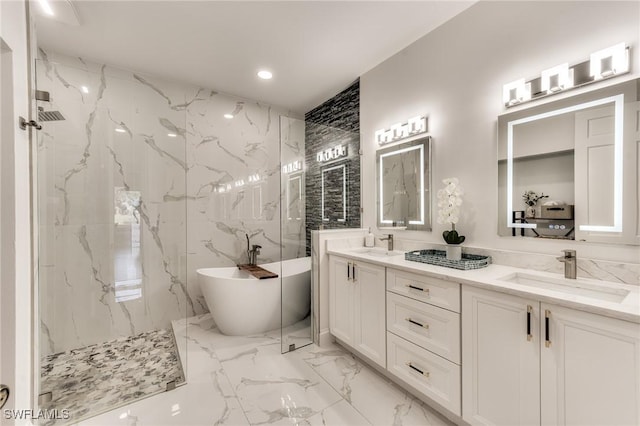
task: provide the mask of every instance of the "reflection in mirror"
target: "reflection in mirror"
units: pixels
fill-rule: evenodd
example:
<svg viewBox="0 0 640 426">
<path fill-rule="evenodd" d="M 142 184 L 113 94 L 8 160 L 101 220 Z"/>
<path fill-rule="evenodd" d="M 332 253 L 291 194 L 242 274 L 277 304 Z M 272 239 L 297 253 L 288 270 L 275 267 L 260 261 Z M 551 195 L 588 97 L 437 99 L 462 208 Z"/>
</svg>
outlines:
<svg viewBox="0 0 640 426">
<path fill-rule="evenodd" d="M 301 220 L 302 216 L 302 173 L 299 173 L 288 177 L 287 191 L 287 220 Z"/>
<path fill-rule="evenodd" d="M 638 86 L 635 80 L 537 107 L 499 116 L 499 234 L 505 236 L 522 236 L 631 244 L 638 244 L 637 190 L 636 174 L 638 159 Z"/>
<path fill-rule="evenodd" d="M 323 222 L 345 222 L 347 214 L 347 203 L 346 198 L 347 194 L 346 187 L 346 164 L 322 169 L 321 192 L 322 218 Z"/>
<path fill-rule="evenodd" d="M 378 227 L 382 228 L 395 226 L 417 230 L 431 230 L 430 177 L 430 136 L 383 149 L 377 151 L 377 207 Z"/>
</svg>

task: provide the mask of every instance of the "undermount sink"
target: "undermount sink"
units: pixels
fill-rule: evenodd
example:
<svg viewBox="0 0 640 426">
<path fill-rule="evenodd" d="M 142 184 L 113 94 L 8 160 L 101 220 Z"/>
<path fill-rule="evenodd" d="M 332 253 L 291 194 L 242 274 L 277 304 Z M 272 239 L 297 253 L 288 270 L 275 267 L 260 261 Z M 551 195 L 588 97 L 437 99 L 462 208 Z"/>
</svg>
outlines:
<svg viewBox="0 0 640 426">
<path fill-rule="evenodd" d="M 628 296 L 629 292 L 627 289 L 614 288 L 599 284 L 590 280 L 558 278 L 532 274 L 516 272 L 498 279 L 498 280 L 521 285 L 551 290 L 568 294 L 606 301 L 620 303 Z"/>
<path fill-rule="evenodd" d="M 370 255 L 376 257 L 388 257 L 393 256 L 404 255 L 404 252 L 396 250 L 389 251 L 383 248 L 377 247 L 373 247 L 371 248 L 365 248 L 357 249 L 353 250 L 354 253 Z"/>
</svg>

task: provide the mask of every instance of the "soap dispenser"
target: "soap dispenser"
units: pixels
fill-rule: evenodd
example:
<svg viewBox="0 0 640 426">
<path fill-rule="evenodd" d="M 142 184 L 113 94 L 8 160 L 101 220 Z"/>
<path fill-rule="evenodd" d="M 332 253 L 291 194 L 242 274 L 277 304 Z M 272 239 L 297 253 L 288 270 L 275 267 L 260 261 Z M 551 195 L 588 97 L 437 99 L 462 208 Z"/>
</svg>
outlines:
<svg viewBox="0 0 640 426">
<path fill-rule="evenodd" d="M 365 238 L 365 247 L 374 247 L 374 242 L 375 244 L 374 237 L 374 236 L 371 231 L 371 228 L 369 228 L 369 231 Z"/>
</svg>

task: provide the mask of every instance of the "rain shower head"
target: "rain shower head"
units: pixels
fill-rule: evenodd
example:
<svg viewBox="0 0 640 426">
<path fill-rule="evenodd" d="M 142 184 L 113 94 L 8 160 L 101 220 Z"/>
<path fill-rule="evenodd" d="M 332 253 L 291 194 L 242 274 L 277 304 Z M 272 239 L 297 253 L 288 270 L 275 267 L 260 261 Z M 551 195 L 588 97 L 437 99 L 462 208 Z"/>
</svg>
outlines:
<svg viewBox="0 0 640 426">
<path fill-rule="evenodd" d="M 58 121 L 65 120 L 65 117 L 58 111 L 43 111 L 41 108 L 38 113 L 38 117 L 39 121 Z"/>
</svg>

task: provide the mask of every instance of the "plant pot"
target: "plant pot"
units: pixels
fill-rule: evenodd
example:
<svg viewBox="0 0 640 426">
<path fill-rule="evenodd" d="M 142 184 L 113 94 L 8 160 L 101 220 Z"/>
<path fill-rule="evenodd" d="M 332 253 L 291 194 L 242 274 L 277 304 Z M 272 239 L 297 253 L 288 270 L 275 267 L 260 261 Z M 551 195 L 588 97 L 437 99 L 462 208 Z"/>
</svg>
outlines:
<svg viewBox="0 0 640 426">
<path fill-rule="evenodd" d="M 461 246 L 462 245 L 454 244 L 448 244 L 446 247 L 446 256 L 447 260 L 452 260 L 457 261 L 461 260 L 462 255 Z"/>
<path fill-rule="evenodd" d="M 526 209 L 526 217 L 529 218 L 535 218 L 536 216 L 536 210 L 535 206 L 528 206 Z"/>
</svg>

